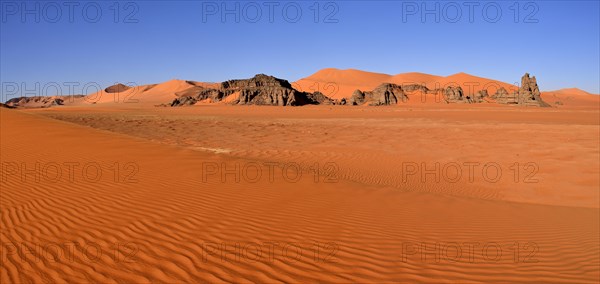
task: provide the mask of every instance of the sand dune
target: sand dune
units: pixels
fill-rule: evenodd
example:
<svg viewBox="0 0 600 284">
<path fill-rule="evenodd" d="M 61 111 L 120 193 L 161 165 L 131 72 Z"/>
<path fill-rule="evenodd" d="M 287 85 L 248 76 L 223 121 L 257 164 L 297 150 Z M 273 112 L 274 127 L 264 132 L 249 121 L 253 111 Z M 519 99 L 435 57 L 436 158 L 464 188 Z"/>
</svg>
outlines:
<svg viewBox="0 0 600 284">
<path fill-rule="evenodd" d="M 395 75 L 390 78 L 390 83 L 401 84 L 399 85 L 408 84 L 424 84 L 426 85 L 441 79 L 444 77 L 439 76 L 422 73 L 414 72 L 410 72 L 408 73 L 403 73 Z"/>
<path fill-rule="evenodd" d="M 486 78 L 479 77 L 464 73 L 458 73 L 446 77 L 440 80 L 439 85 L 443 86 L 457 84 L 455 85 L 461 86 L 467 95 L 471 95 L 479 90 L 486 89 L 490 95 L 495 93 L 497 89 L 501 87 L 505 88 L 508 92 L 517 91 L 519 87 L 515 85 Z M 432 84 L 438 83 L 434 81 Z"/>
<path fill-rule="evenodd" d="M 327 96 L 334 99 L 338 99 L 350 96 L 354 90 L 358 89 L 367 90 L 371 90 L 373 89 L 383 82 L 390 80 L 392 76 L 386 74 L 369 72 L 351 69 L 343 70 L 332 68 L 328 68 L 319 71 L 310 76 L 292 83 L 292 86 L 298 90 L 310 92 L 320 91 Z"/>
<path fill-rule="evenodd" d="M 460 86 L 464 90 L 466 95 L 471 95 L 479 90 L 486 89 L 490 94 L 494 94 L 501 86 L 510 91 L 519 89 L 514 85 L 490 79 L 479 77 L 464 73 L 458 73 L 445 77 L 419 73 L 404 73 L 393 76 L 391 82 L 401 85 L 414 84 L 424 85 L 431 90 L 443 88 L 450 86 Z"/>
<path fill-rule="evenodd" d="M 577 88 L 567 88 L 554 91 L 550 91 L 542 92 L 543 98 L 553 105 L 557 105 L 560 107 L 564 107 L 585 108 L 589 109 L 600 108 L 600 94 L 591 94 Z"/>
<path fill-rule="evenodd" d="M 304 78 L 308 80 L 330 82 L 334 82 L 342 84 L 368 85 L 374 82 L 381 82 L 386 80 L 390 80 L 391 76 L 387 74 L 370 72 L 353 69 L 340 70 L 333 68 L 327 68 L 321 70 L 306 78 Z"/>
<path fill-rule="evenodd" d="M 501 86 L 510 91 L 518 89 L 516 86 L 495 80 L 475 76 L 464 73 L 459 73 L 445 77 L 415 72 L 390 75 L 378 73 L 374 73 L 351 69 L 346 70 L 330 69 L 321 70 L 310 76 L 294 82 L 294 84 L 302 88 L 311 90 L 319 87 L 323 88 L 328 87 L 323 93 L 334 98 L 350 97 L 353 91 L 357 89 L 366 90 L 371 90 L 383 83 L 393 83 L 401 85 L 416 84 L 424 85 L 431 90 L 451 86 L 461 86 L 468 95 L 485 88 L 492 94 Z"/>
<path fill-rule="evenodd" d="M 148 85 L 134 86 L 125 90 L 122 89 L 118 92 L 107 92 L 103 90 L 88 96 L 83 104 L 110 104 L 114 106 L 125 106 L 129 107 L 142 106 L 151 106 L 169 102 L 179 96 L 191 94 L 203 88 L 209 87 L 213 87 L 215 83 L 209 83 L 181 80 L 174 79 L 160 84 Z"/>
</svg>

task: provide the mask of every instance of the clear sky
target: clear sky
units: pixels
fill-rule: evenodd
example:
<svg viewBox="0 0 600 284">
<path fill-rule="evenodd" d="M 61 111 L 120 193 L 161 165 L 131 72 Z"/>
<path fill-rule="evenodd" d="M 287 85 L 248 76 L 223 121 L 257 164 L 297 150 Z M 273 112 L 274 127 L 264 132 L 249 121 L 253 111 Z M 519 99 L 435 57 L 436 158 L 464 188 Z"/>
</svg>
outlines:
<svg viewBox="0 0 600 284">
<path fill-rule="evenodd" d="M 247 78 L 261 72 L 294 81 L 324 68 L 356 69 L 392 74 L 407 72 L 420 72 L 446 76 L 460 72 L 516 83 L 526 71 L 536 76 L 542 90 L 576 87 L 595 93 L 600 93 L 600 1 L 461 2 L 433 1 L 424 2 L 402 1 L 311 1 L 282 2 L 206 1 L 124 1 L 117 4 L 113 1 L 27 2 L 2 0 L 0 73 L 5 94 L 7 81 L 33 90 L 37 81 L 43 86 L 55 82 L 60 85 L 70 82 L 86 83 L 93 82 L 105 87 L 116 82 L 140 84 L 156 83 L 176 79 L 216 82 L 236 78 Z"/>
</svg>

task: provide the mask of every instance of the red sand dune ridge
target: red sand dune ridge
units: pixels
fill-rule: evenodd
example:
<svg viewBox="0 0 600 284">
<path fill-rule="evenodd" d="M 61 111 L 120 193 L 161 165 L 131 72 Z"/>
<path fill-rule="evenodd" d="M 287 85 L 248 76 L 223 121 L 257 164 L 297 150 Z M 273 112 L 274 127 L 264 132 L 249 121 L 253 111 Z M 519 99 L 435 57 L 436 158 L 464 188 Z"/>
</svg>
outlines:
<svg viewBox="0 0 600 284">
<path fill-rule="evenodd" d="M 213 83 L 209 83 L 174 79 L 163 83 L 137 86 L 132 86 L 128 89 L 123 91 L 110 93 L 105 90 L 102 90 L 96 93 L 88 95 L 82 104 L 88 103 L 99 104 L 113 103 L 114 104 L 128 104 L 133 105 L 137 104 L 148 105 L 153 105 L 170 102 L 175 98 L 202 88 L 213 87 L 217 84 Z"/>
<path fill-rule="evenodd" d="M 491 94 L 495 93 L 496 89 L 503 87 L 510 92 L 519 88 L 514 85 L 499 81 L 475 76 L 464 73 L 459 73 L 445 77 L 415 72 L 390 75 L 378 73 L 374 73 L 352 69 L 343 70 L 335 69 L 323 69 L 310 76 L 294 82 L 303 89 L 305 88 L 310 89 L 330 83 L 338 86 L 338 91 L 326 93 L 329 90 L 324 90 L 326 95 L 335 98 L 349 97 L 355 89 L 359 89 L 363 91 L 367 90 L 371 90 L 383 83 L 392 83 L 400 85 L 418 84 L 423 85 L 432 90 L 442 88 L 449 86 L 461 86 L 467 93 L 484 89 L 489 89 Z"/>
</svg>

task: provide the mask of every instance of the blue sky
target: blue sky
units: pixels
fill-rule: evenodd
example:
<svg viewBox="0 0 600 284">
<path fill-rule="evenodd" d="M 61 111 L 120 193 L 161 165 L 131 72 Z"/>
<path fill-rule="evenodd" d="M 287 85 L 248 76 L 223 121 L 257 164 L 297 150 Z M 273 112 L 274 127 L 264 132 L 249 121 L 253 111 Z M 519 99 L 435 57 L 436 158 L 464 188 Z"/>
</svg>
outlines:
<svg viewBox="0 0 600 284">
<path fill-rule="evenodd" d="M 460 72 L 516 83 L 525 71 L 536 76 L 542 90 L 576 87 L 595 93 L 600 93 L 600 1 L 461 2 L 433 1 L 424 2 L 404 1 L 337 1 L 255 2 L 233 1 L 124 1 L 117 4 L 113 1 L 75 1 L 76 6 L 59 2 L 15 2 L 2 0 L 0 72 L 4 94 L 6 82 L 33 89 L 37 81 L 43 86 L 53 82 L 63 85 L 67 82 L 96 83 L 103 87 L 119 82 L 139 84 L 157 83 L 175 78 L 202 81 L 221 81 L 234 78 L 246 78 L 258 73 L 264 73 L 294 81 L 324 68 L 356 69 L 392 74 L 407 72 L 421 72 L 445 76 Z M 228 14 L 222 12 L 226 9 L 233 10 Z"/>
</svg>

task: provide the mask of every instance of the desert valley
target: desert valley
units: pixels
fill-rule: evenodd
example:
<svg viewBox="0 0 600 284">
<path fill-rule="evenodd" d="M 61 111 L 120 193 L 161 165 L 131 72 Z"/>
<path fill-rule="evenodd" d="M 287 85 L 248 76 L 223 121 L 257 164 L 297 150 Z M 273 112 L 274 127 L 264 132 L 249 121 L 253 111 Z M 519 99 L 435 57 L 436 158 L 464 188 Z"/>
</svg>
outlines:
<svg viewBox="0 0 600 284">
<path fill-rule="evenodd" d="M 597 283 L 600 279 L 600 97 L 575 88 L 544 92 L 543 78 L 515 73 L 515 84 L 460 73 L 444 77 L 419 73 L 387 74 L 329 68 L 294 82 L 262 74 L 247 79 L 212 82 L 177 80 L 147 85 L 117 84 L 87 95 L 11 98 L 0 107 L 1 139 L 0 219 L 2 248 L 1 283 L 163 282 L 167 283 L 276 282 L 308 283 L 461 282 L 556 282 Z"/>
</svg>

